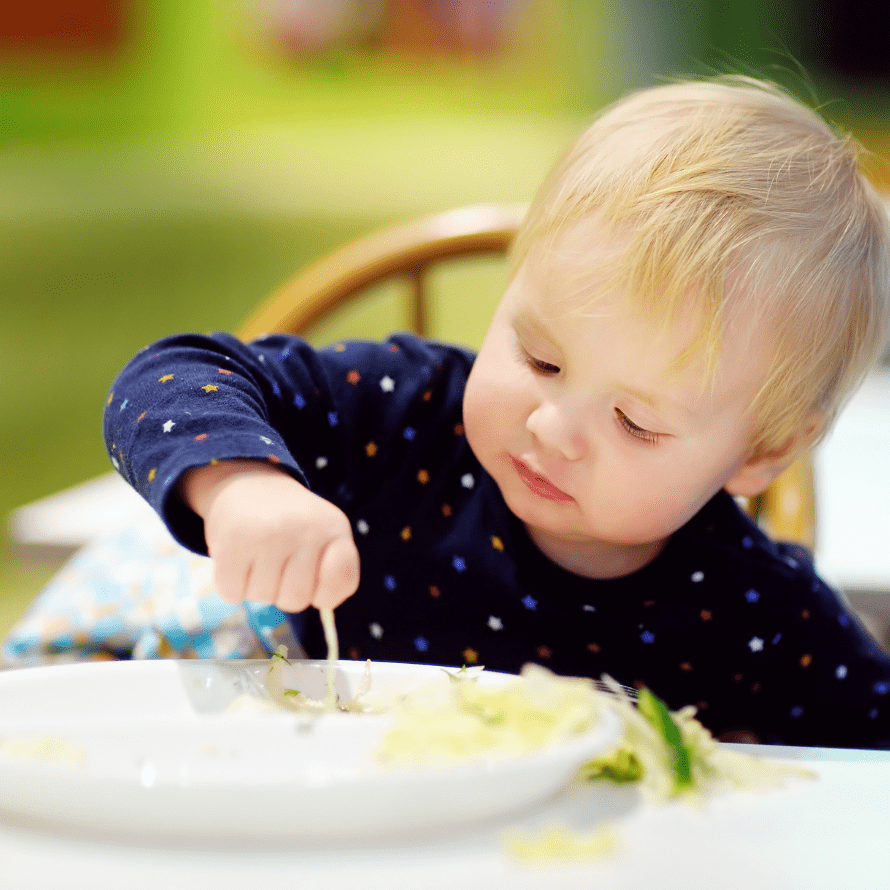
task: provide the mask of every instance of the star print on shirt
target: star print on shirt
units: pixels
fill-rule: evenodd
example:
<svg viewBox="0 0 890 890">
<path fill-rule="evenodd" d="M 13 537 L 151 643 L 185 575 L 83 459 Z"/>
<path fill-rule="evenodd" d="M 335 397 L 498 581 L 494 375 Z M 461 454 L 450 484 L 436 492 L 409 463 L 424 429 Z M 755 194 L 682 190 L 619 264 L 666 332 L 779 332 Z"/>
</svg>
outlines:
<svg viewBox="0 0 890 890">
<path fill-rule="evenodd" d="M 763 650 L 764 644 L 764 640 L 756 636 L 748 642 L 749 649 L 753 652 L 759 652 Z"/>
<path fill-rule="evenodd" d="M 523 598 L 522 603 L 525 608 L 529 610 L 535 610 L 537 605 L 537 600 L 530 595 Z"/>
<path fill-rule="evenodd" d="M 175 422 L 171 419 L 167 420 L 162 426 L 164 434 L 170 433 L 175 425 Z"/>
<path fill-rule="evenodd" d="M 491 615 L 489 618 L 487 623 L 489 628 L 494 631 L 498 631 L 503 629 L 503 622 L 499 617 Z"/>
<path fill-rule="evenodd" d="M 206 393 L 210 394 L 209 393 L 218 391 L 218 387 L 212 384 L 208 384 L 200 388 Z"/>
<path fill-rule="evenodd" d="M 383 392 L 390 393 L 394 391 L 395 386 L 395 382 L 388 374 L 379 380 L 380 387 Z"/>
<path fill-rule="evenodd" d="M 474 476 L 470 473 L 465 473 L 461 478 L 461 484 L 464 488 L 468 489 L 472 489 L 475 485 L 475 481 Z"/>
</svg>

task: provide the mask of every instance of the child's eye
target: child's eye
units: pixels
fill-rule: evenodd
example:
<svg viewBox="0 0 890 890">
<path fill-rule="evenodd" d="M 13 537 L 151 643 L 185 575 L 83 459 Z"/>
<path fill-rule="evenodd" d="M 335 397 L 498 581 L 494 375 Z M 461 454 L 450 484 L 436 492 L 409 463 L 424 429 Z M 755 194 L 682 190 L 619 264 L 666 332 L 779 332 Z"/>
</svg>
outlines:
<svg viewBox="0 0 890 890">
<path fill-rule="evenodd" d="M 530 368 L 537 373 L 547 375 L 552 375 L 557 374 L 561 371 L 559 367 L 545 361 L 537 359 L 530 355 L 526 355 L 525 359 Z"/>
<path fill-rule="evenodd" d="M 657 443 L 661 435 L 645 429 L 639 426 L 629 419 L 626 414 L 619 409 L 615 408 L 616 415 L 621 425 L 629 434 L 642 441 L 652 444 Z"/>
<path fill-rule="evenodd" d="M 535 358 L 520 345 L 519 350 L 520 358 L 533 372 L 544 375 L 553 375 L 560 373 L 560 368 L 557 366 L 542 360 Z"/>
<path fill-rule="evenodd" d="M 517 353 L 520 361 L 529 367 L 534 373 L 542 375 L 555 375 L 561 372 L 560 367 L 535 357 L 527 350 L 517 336 L 516 345 Z"/>
</svg>

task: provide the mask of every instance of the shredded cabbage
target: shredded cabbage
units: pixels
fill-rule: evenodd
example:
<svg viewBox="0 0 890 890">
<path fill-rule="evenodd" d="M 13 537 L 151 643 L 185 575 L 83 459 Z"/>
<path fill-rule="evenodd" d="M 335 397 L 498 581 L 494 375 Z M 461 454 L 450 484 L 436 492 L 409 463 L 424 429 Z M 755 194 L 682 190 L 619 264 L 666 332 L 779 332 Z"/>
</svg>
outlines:
<svg viewBox="0 0 890 890">
<path fill-rule="evenodd" d="M 582 769 L 582 779 L 607 779 L 618 782 L 638 781 L 646 798 L 656 802 L 680 795 L 692 799 L 729 789 L 763 790 L 781 786 L 789 776 L 815 778 L 816 774 L 801 767 L 773 761 L 719 745 L 704 726 L 695 718 L 695 707 L 688 706 L 672 713 L 650 690 L 641 690 L 637 705 L 626 692 L 609 678 L 603 678 L 613 694 L 615 705 L 623 718 L 624 732 L 613 749 L 587 763 Z"/>
<path fill-rule="evenodd" d="M 266 687 L 275 702 L 293 710 L 317 712 L 336 709 L 368 713 L 393 713 L 394 724 L 386 734 L 376 756 L 383 762 L 441 763 L 484 754 L 516 754 L 536 750 L 596 725 L 604 707 L 616 708 L 623 720 L 623 733 L 613 748 L 582 766 L 581 779 L 605 779 L 615 782 L 638 782 L 647 799 L 659 801 L 678 795 L 699 796 L 729 787 L 759 789 L 780 786 L 790 774 L 810 778 L 815 774 L 802 768 L 773 762 L 719 745 L 695 717 L 695 707 L 688 706 L 672 713 L 651 690 L 629 691 L 605 675 L 598 685 L 587 679 L 561 677 L 540 666 L 528 663 L 516 679 L 499 688 L 487 688 L 475 682 L 480 670 L 443 671 L 440 679 L 416 689 L 371 693 L 371 661 L 367 662 L 361 689 L 351 702 L 339 702 L 334 684 L 339 653 L 333 610 L 320 610 L 328 651 L 325 699 L 320 701 L 283 685 L 282 672 L 287 659 L 287 647 L 280 647 L 272 657 Z"/>
<path fill-rule="evenodd" d="M 338 701 L 335 685 L 337 663 L 339 659 L 339 648 L 333 609 L 319 609 L 327 650 L 327 673 L 326 684 L 327 692 L 324 702 L 326 710 L 332 710 L 336 709 Z"/>
<path fill-rule="evenodd" d="M 384 737 L 377 756 L 384 762 L 407 761 L 429 763 L 447 762 L 486 753 L 512 755 L 539 749 L 553 742 L 582 732 L 596 725 L 609 699 L 596 691 L 593 682 L 585 679 L 560 677 L 540 666 L 525 665 L 519 677 L 499 688 L 485 688 L 465 672 L 444 673 L 440 680 L 405 694 L 394 706 L 395 723 Z"/>
</svg>

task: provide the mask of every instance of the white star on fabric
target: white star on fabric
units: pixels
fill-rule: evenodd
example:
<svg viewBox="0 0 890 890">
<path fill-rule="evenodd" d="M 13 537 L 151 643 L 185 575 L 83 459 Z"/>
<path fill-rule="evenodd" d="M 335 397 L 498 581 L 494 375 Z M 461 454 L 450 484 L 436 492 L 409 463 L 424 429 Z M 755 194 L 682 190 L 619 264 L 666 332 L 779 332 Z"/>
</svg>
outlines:
<svg viewBox="0 0 890 890">
<path fill-rule="evenodd" d="M 175 426 L 175 422 L 171 419 L 170 419 L 164 423 L 162 427 L 164 434 L 171 432 L 172 428 Z"/>
<path fill-rule="evenodd" d="M 759 652 L 763 650 L 764 644 L 764 640 L 756 636 L 748 642 L 749 649 L 753 652 Z"/>
<path fill-rule="evenodd" d="M 260 436 L 261 441 L 265 444 L 267 445 L 271 445 L 273 441 L 269 438 L 264 436 Z"/>
<path fill-rule="evenodd" d="M 842 679 L 846 678 L 848 671 L 847 665 L 840 664 L 835 670 L 835 674 L 838 679 Z"/>
<path fill-rule="evenodd" d="M 695 583 L 700 583 L 704 578 L 704 573 L 701 571 L 696 571 L 691 575 L 690 580 Z"/>
<path fill-rule="evenodd" d="M 383 634 L 383 629 L 380 624 L 375 622 L 370 625 L 369 628 L 371 635 L 376 639 L 380 639 Z"/>
<path fill-rule="evenodd" d="M 315 460 L 315 465 L 317 469 L 322 469 L 326 467 L 328 463 L 328 459 L 324 456 L 320 456 Z"/>
<path fill-rule="evenodd" d="M 366 535 L 369 530 L 369 526 L 367 522 L 363 519 L 359 519 L 356 524 L 357 531 L 361 534 Z"/>
<path fill-rule="evenodd" d="M 385 375 L 380 381 L 380 386 L 383 391 L 388 393 L 393 391 L 395 386 L 394 381 L 389 375 Z"/>
<path fill-rule="evenodd" d="M 472 489 L 475 484 L 475 479 L 471 473 L 465 473 L 461 478 L 461 484 L 464 488 L 468 489 Z"/>
<path fill-rule="evenodd" d="M 487 622 L 490 629 L 498 631 L 503 629 L 503 622 L 499 617 L 491 615 Z"/>
<path fill-rule="evenodd" d="M 117 459 L 112 457 L 111 462 L 115 470 L 119 470 L 120 469 L 120 465 Z"/>
</svg>

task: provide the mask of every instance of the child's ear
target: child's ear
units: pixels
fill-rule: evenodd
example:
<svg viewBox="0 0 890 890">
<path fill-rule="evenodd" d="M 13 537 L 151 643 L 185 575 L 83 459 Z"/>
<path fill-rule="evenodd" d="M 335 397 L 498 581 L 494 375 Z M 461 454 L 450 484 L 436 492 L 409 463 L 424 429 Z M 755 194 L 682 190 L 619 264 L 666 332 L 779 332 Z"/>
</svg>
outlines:
<svg viewBox="0 0 890 890">
<path fill-rule="evenodd" d="M 750 457 L 724 485 L 725 490 L 734 497 L 753 498 L 763 493 L 776 478 L 793 463 L 795 459 L 815 441 L 824 424 L 824 414 L 814 411 L 809 414 L 799 430 L 779 446 L 768 451 L 759 452 Z"/>
</svg>

